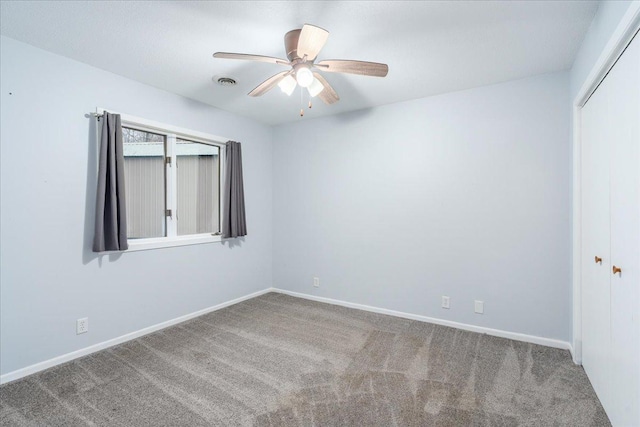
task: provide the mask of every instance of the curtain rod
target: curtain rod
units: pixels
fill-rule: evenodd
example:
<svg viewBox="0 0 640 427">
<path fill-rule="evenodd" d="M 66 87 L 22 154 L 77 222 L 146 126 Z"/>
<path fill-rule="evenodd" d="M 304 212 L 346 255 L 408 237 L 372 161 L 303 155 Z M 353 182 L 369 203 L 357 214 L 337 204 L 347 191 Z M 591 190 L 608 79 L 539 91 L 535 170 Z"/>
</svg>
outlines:
<svg viewBox="0 0 640 427">
<path fill-rule="evenodd" d="M 96 117 L 98 121 L 99 121 L 101 117 L 103 117 L 104 114 L 102 113 L 98 113 L 93 112 L 89 113 L 90 116 L 95 117 Z"/>
</svg>

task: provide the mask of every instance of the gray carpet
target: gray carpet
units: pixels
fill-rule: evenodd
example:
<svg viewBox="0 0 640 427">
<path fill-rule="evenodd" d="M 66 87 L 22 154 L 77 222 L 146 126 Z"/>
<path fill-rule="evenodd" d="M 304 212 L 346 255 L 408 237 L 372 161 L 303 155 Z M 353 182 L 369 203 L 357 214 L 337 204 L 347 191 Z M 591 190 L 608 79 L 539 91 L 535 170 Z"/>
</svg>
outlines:
<svg viewBox="0 0 640 427">
<path fill-rule="evenodd" d="M 232 426 L 236 425 L 279 426 L 607 426 L 608 420 L 582 368 L 573 364 L 569 352 L 450 328 L 304 300 L 274 293 L 270 293 L 0 387 L 0 425 L 23 426 Z"/>
</svg>

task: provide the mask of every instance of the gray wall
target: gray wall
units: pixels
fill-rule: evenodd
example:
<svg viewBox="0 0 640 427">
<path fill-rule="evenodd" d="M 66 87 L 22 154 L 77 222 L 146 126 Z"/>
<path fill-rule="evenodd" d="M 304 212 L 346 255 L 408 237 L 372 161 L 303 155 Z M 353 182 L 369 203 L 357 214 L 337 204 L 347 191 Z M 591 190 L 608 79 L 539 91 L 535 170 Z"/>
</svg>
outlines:
<svg viewBox="0 0 640 427">
<path fill-rule="evenodd" d="M 6 373 L 272 286 L 272 198 L 271 129 L 255 122 L 2 37 L 0 45 L 1 112 L 0 149 L 1 163 L 0 252 L 0 373 Z M 96 159 L 95 120 L 84 116 L 98 106 L 243 142 L 244 177 L 249 235 L 236 245 L 211 244 L 162 249 L 98 257 L 91 252 L 96 180 Z M 82 335 L 75 335 L 75 320 L 89 316 L 90 332 Z"/>
<path fill-rule="evenodd" d="M 1 112 L 0 299 L 0 373 L 5 373 L 271 286 L 435 317 L 568 341 L 570 321 L 570 150 L 568 106 L 630 3 L 603 1 L 569 75 L 558 73 L 337 116 L 281 126 L 275 129 L 2 37 L 0 47 Z M 95 183 L 95 122 L 83 116 L 97 106 L 243 141 L 249 236 L 237 246 L 210 244 L 99 257 L 90 251 Z M 75 336 L 75 319 L 89 316 L 90 333 Z M 484 299 L 486 315 L 474 315 L 472 300 Z M 440 295 L 451 296 L 451 310 L 440 309 Z M 311 287 L 313 275 L 321 278 L 321 288 Z"/>
<path fill-rule="evenodd" d="M 274 287 L 448 320 L 568 341 L 570 337 L 571 309 L 570 253 L 571 153 L 568 73 L 557 73 L 330 117 L 279 126 L 274 131 Z M 474 298 L 485 301 L 485 315 L 473 314 Z M 451 310 L 439 308 L 442 294 L 451 297 Z M 321 287 L 312 288 L 312 276 L 321 278 Z"/>
</svg>

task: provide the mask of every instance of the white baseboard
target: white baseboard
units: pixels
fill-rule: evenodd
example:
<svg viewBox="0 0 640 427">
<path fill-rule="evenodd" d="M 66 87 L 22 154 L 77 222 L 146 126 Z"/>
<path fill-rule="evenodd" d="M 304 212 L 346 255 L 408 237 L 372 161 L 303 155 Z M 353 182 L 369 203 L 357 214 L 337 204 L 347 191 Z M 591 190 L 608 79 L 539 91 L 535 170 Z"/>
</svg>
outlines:
<svg viewBox="0 0 640 427">
<path fill-rule="evenodd" d="M 244 296 L 210 307 L 154 325 L 96 344 L 41 362 L 10 372 L 0 376 L 0 384 L 4 384 L 38 372 L 96 352 L 140 337 L 194 318 L 238 303 L 264 294 L 272 291 L 270 288 L 263 290 Z"/>
<path fill-rule="evenodd" d="M 41 362 L 16 370 L 0 376 L 0 384 L 4 384 L 93 353 L 140 337 L 148 334 L 194 318 L 270 292 L 275 292 L 315 301 L 357 309 L 445 326 L 531 343 L 568 350 L 573 354 L 573 348 L 568 342 L 478 326 L 397 311 L 311 295 L 275 288 L 268 288 L 260 291 L 170 320 L 154 325 L 78 350 Z"/>
<path fill-rule="evenodd" d="M 496 329 L 456 322 L 392 310 L 343 301 L 301 293 L 276 288 L 272 288 L 271 291 L 305 299 L 373 312 L 388 315 L 440 325 L 500 337 L 561 349 L 568 350 L 573 354 L 573 350 L 570 343 L 564 341 Z"/>
</svg>

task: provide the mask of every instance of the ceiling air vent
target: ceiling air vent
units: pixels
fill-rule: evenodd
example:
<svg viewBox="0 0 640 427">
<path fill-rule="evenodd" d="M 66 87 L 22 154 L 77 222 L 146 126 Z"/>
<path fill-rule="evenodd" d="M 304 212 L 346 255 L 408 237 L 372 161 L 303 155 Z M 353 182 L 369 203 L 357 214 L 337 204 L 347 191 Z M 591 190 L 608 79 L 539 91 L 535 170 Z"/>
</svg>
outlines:
<svg viewBox="0 0 640 427">
<path fill-rule="evenodd" d="M 217 83 L 222 86 L 228 87 L 230 86 L 234 86 L 238 83 L 233 78 L 225 77 L 221 77 L 217 79 Z"/>
</svg>

